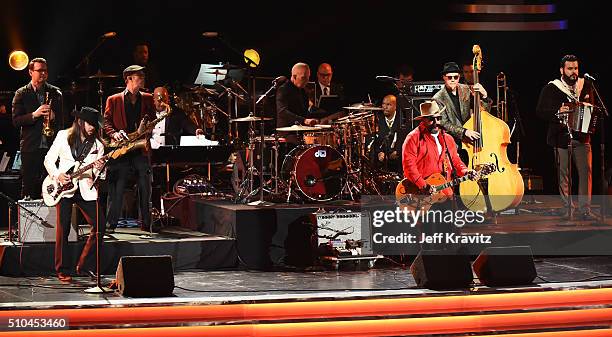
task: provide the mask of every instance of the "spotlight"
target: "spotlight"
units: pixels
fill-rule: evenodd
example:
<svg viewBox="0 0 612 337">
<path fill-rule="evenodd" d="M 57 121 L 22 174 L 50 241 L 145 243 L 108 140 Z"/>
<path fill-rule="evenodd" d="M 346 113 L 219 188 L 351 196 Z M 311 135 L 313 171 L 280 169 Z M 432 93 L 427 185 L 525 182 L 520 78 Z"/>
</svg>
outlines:
<svg viewBox="0 0 612 337">
<path fill-rule="evenodd" d="M 244 57 L 245 63 L 247 63 L 250 67 L 254 68 L 258 66 L 260 62 L 260 56 L 258 52 L 256 50 L 252 49 L 246 49 L 244 52 Z"/>
<path fill-rule="evenodd" d="M 9 64 L 12 69 L 17 70 L 22 70 L 26 68 L 28 64 L 29 60 L 28 56 L 25 52 L 18 50 L 14 50 L 16 51 L 11 52 L 9 56 Z"/>
</svg>

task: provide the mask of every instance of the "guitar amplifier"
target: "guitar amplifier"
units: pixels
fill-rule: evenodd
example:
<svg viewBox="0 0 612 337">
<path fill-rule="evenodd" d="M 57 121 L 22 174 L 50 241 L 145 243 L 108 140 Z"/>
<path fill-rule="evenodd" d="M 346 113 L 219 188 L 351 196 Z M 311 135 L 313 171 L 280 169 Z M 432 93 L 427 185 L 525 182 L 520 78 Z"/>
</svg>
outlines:
<svg viewBox="0 0 612 337">
<path fill-rule="evenodd" d="M 370 220 L 367 212 L 340 212 L 336 213 L 316 213 L 312 214 L 312 219 L 317 229 L 318 245 L 331 243 L 336 248 L 344 250 L 349 242 L 360 244 L 360 255 L 368 255 L 373 253 L 371 239 Z"/>
<path fill-rule="evenodd" d="M 46 206 L 42 200 L 33 200 L 29 201 L 19 201 L 18 204 L 45 220 L 48 224 L 42 224 L 40 220 L 25 212 L 23 209 L 19 208 L 18 227 L 18 232 L 19 234 L 18 241 L 24 243 L 47 242 L 55 242 L 57 218 L 55 206 L 51 207 Z M 70 231 L 68 239 L 69 242 L 73 242 L 77 241 L 77 234 L 73 226 L 70 226 Z"/>
</svg>

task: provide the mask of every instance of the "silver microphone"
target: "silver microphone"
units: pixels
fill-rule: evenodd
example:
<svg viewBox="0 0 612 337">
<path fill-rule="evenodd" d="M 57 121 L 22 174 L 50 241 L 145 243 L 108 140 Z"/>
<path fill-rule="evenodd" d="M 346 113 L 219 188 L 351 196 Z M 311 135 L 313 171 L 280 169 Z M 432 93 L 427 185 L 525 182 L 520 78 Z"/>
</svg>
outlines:
<svg viewBox="0 0 612 337">
<path fill-rule="evenodd" d="M 589 80 L 592 81 L 596 81 L 596 79 L 589 74 L 587 73 L 585 73 L 584 76 L 584 78 Z"/>
</svg>

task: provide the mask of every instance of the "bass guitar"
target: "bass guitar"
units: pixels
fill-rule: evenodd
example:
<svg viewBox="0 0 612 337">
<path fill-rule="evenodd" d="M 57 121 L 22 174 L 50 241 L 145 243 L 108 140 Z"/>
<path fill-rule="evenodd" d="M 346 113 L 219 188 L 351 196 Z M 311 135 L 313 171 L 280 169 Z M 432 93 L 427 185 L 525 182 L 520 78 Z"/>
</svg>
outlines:
<svg viewBox="0 0 612 337">
<path fill-rule="evenodd" d="M 76 162 L 75 165 L 65 172 L 63 172 L 69 174 L 70 180 L 67 184 L 61 184 L 57 178 L 55 179 L 48 175 L 44 180 L 42 186 L 42 195 L 45 205 L 50 207 L 56 205 L 65 195 L 74 193 L 78 187 L 78 179 L 86 172 L 94 167 L 95 161 L 82 167 L 80 162 Z M 130 149 L 126 146 L 113 151 L 100 158 L 104 161 L 111 159 L 115 159 L 127 153 Z"/>
</svg>

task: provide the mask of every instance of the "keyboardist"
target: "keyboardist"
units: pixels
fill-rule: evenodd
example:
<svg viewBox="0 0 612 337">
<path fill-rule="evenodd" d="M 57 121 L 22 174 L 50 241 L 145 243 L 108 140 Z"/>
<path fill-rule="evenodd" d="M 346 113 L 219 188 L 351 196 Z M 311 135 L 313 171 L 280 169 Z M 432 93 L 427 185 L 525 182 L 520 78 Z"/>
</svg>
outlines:
<svg viewBox="0 0 612 337">
<path fill-rule="evenodd" d="M 179 145 L 180 137 L 184 135 L 204 135 L 204 131 L 196 126 L 185 114 L 185 112 L 174 106 L 172 108 L 172 113 L 166 118 L 158 123 L 152 131 L 151 142 L 151 146 L 153 149 L 157 149 L 161 146 L 170 145 Z M 159 117 L 168 111 L 166 109 L 169 104 L 169 98 L 168 91 L 163 87 L 157 87 L 154 91 L 154 100 L 155 110 L 158 118 Z"/>
</svg>

